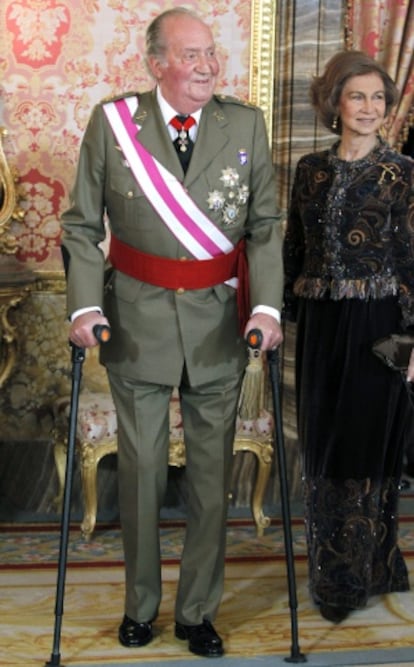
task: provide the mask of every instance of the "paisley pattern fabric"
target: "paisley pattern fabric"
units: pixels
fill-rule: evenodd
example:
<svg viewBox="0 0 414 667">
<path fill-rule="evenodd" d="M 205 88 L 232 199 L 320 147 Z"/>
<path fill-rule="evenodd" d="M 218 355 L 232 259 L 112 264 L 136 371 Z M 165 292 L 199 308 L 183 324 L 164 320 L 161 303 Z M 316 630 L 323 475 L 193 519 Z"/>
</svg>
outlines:
<svg viewBox="0 0 414 667">
<path fill-rule="evenodd" d="M 409 590 L 407 569 L 397 543 L 398 524 L 397 520 L 398 486 L 397 480 L 389 478 L 381 482 L 372 483 L 370 479 L 342 481 L 321 478 L 306 480 L 304 484 L 305 493 L 306 523 L 311 593 L 314 601 L 343 606 L 355 609 L 365 606 L 369 596 Z"/>
<path fill-rule="evenodd" d="M 414 324 L 414 262 L 412 249 L 414 245 L 414 175 L 413 162 L 392 149 L 380 139 L 378 146 L 364 158 L 351 162 L 339 159 L 336 153 L 338 142 L 330 150 L 305 156 L 298 163 L 292 197 L 292 202 L 285 242 L 285 254 L 288 302 L 297 296 L 319 299 L 328 297 L 335 300 L 344 298 L 375 299 L 398 295 L 405 324 Z"/>
</svg>

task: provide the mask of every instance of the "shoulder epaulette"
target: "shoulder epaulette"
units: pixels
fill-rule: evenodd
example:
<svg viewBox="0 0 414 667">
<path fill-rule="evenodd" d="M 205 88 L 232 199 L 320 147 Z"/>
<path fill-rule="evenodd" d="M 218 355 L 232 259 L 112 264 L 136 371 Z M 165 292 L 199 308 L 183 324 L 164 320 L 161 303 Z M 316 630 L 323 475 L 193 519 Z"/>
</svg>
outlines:
<svg viewBox="0 0 414 667">
<path fill-rule="evenodd" d="M 215 96 L 218 101 L 222 103 L 230 104 L 234 104 L 245 107 L 251 108 L 255 108 L 255 105 L 254 105 L 248 101 L 232 96 L 223 94 L 216 94 Z"/>
<path fill-rule="evenodd" d="M 129 98 L 129 97 L 138 95 L 138 93 L 134 91 L 128 91 L 123 93 L 106 97 L 100 100 L 100 104 L 104 104 L 110 102 L 115 102 L 121 99 Z"/>
</svg>

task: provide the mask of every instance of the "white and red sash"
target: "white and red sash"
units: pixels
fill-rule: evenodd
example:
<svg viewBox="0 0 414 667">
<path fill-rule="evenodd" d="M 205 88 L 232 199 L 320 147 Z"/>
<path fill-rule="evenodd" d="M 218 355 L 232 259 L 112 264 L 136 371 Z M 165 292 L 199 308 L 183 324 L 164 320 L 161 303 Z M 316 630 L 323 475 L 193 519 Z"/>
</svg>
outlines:
<svg viewBox="0 0 414 667">
<path fill-rule="evenodd" d="M 230 253 L 234 248 L 232 243 L 204 213 L 187 193 L 180 182 L 140 144 L 136 137 L 139 127 L 134 122 L 132 117 L 136 110 L 138 101 L 136 97 L 128 97 L 112 102 L 106 103 L 103 107 L 109 122 L 132 172 L 140 187 L 160 217 L 180 243 L 198 260 L 209 259 L 223 253 Z"/>
<path fill-rule="evenodd" d="M 103 108 L 111 127 L 133 175 L 147 198 L 171 232 L 196 260 L 202 260 L 198 266 L 183 272 L 183 262 L 152 256 L 146 256 L 135 249 L 129 247 L 112 237 L 111 242 L 113 257 L 117 256 L 118 269 L 125 270 L 126 257 L 130 255 L 128 262 L 128 272 L 139 279 L 152 280 L 154 284 L 164 285 L 166 273 L 173 278 L 172 289 L 182 280 L 189 281 L 190 288 L 210 286 L 222 280 L 227 284 L 237 289 L 237 294 L 240 328 L 242 335 L 250 312 L 248 280 L 248 269 L 242 240 L 235 246 L 205 214 L 190 197 L 178 179 L 153 157 L 137 139 L 139 128 L 132 119 L 139 101 L 133 96 L 104 104 Z M 163 277 L 159 284 L 160 263 L 172 262 L 167 271 L 161 270 Z M 195 274 L 199 274 L 197 282 L 193 283 Z M 145 266 L 145 279 L 141 274 Z M 137 262 L 136 252 L 140 256 Z"/>
</svg>

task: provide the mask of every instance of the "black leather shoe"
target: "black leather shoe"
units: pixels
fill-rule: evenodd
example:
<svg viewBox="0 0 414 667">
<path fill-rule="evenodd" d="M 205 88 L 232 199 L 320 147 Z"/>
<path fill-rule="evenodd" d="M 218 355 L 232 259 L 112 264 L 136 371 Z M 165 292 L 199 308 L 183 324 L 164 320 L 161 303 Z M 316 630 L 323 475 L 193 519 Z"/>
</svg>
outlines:
<svg viewBox="0 0 414 667">
<path fill-rule="evenodd" d="M 208 620 L 204 620 L 202 624 L 196 625 L 184 625 L 176 622 L 175 627 L 175 635 L 178 639 L 190 641 L 188 647 L 190 651 L 197 655 L 205 657 L 219 657 L 223 655 L 224 651 L 221 639 L 215 630 L 212 624 Z"/>
<path fill-rule="evenodd" d="M 348 616 L 353 610 L 350 608 L 343 606 L 339 606 L 326 604 L 322 603 L 320 606 L 320 612 L 323 618 L 332 622 L 333 623 L 338 624 L 345 620 Z"/>
<path fill-rule="evenodd" d="M 126 615 L 125 615 L 121 624 L 119 627 L 119 631 L 118 635 L 120 643 L 124 646 L 129 647 L 137 647 L 146 645 L 153 639 L 152 626 L 152 622 L 141 622 L 139 623 L 131 619 Z"/>
</svg>

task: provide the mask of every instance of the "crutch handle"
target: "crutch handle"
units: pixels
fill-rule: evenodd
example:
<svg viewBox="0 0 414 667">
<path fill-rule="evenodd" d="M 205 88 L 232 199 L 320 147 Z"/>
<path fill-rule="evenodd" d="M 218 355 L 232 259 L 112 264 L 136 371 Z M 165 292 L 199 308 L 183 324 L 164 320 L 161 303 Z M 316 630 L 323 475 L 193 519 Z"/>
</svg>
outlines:
<svg viewBox="0 0 414 667">
<path fill-rule="evenodd" d="M 111 337 L 111 330 L 109 326 L 107 325 L 102 325 L 96 324 L 93 328 L 93 333 L 95 337 L 98 341 L 100 343 L 105 343 L 109 341 Z"/>
<path fill-rule="evenodd" d="M 263 335 L 260 329 L 255 328 L 249 331 L 246 337 L 247 342 L 249 346 L 253 349 L 259 349 L 261 346 L 263 339 Z"/>
</svg>

